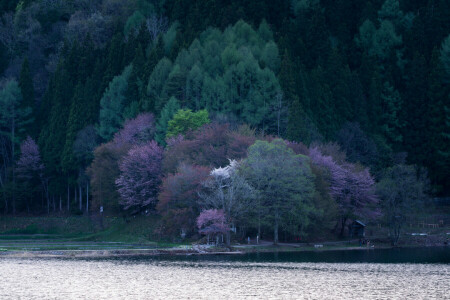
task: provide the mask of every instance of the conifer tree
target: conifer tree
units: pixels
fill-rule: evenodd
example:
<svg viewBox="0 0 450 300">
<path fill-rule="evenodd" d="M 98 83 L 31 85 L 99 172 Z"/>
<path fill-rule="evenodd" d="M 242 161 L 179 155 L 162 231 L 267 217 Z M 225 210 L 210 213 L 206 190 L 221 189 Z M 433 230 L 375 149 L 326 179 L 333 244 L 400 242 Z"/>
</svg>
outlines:
<svg viewBox="0 0 450 300">
<path fill-rule="evenodd" d="M 104 140 L 108 141 L 113 137 L 114 133 L 118 131 L 122 124 L 123 120 L 124 105 L 126 98 L 126 93 L 128 86 L 128 80 L 132 70 L 132 66 L 130 65 L 124 69 L 121 75 L 117 76 L 110 82 L 109 86 L 104 93 L 100 101 L 101 106 L 99 120 L 98 133 Z"/>
<path fill-rule="evenodd" d="M 401 106 L 402 104 L 399 92 L 392 87 L 388 82 L 385 82 L 381 93 L 382 109 L 381 122 L 383 123 L 380 125 L 382 131 L 390 143 L 391 144 L 396 144 L 401 143 L 403 139 L 401 134 L 402 126 L 403 128 L 400 117 Z"/>
<path fill-rule="evenodd" d="M 154 111 L 158 115 L 161 110 L 164 106 L 164 102 L 162 98 L 162 93 L 164 85 L 167 80 L 172 68 L 172 64 L 170 60 L 165 57 L 158 62 L 148 80 L 147 89 L 147 101 L 144 102 L 143 105 L 144 110 L 149 111 Z"/>
<path fill-rule="evenodd" d="M 26 58 L 23 63 L 19 78 L 19 85 L 23 99 L 21 106 L 24 108 L 28 107 L 31 108 L 31 116 L 34 120 L 34 113 L 36 108 L 34 94 L 34 90 L 32 78 L 29 65 L 28 59 Z M 26 130 L 29 135 L 34 136 L 37 134 L 36 127 L 35 125 L 30 123 L 25 130 Z"/>
<path fill-rule="evenodd" d="M 16 154 L 16 147 L 20 142 L 20 134 L 31 121 L 30 117 L 31 111 L 30 107 L 23 108 L 21 104 L 23 100 L 20 88 L 17 82 L 13 80 L 8 82 L 0 92 L 0 136 L 5 138 L 7 143 L 4 146 L 10 149 L 10 157 L 3 157 L 3 162 L 10 163 L 10 166 L 14 166 Z M 13 186 L 12 197 L 12 206 L 13 214 L 16 213 L 15 182 L 15 174 L 13 167 L 11 177 Z M 3 166 L 6 168 L 9 166 Z"/>
<path fill-rule="evenodd" d="M 42 157 L 49 173 L 53 175 L 58 174 L 62 171 L 61 166 L 61 156 L 64 149 L 66 138 L 67 123 L 70 111 L 73 89 L 73 84 L 68 73 L 60 63 L 53 79 L 53 86 L 50 103 L 50 112 L 47 122 L 44 124 L 39 137 L 39 145 L 42 152 Z M 49 108 L 41 107 L 44 110 Z"/>
</svg>

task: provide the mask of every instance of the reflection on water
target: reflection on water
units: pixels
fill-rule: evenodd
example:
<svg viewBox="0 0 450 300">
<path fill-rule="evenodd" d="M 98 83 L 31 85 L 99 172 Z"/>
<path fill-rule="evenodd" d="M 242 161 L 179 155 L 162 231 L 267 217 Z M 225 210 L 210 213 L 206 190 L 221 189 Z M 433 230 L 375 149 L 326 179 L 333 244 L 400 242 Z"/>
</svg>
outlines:
<svg viewBox="0 0 450 300">
<path fill-rule="evenodd" d="M 426 263 L 376 263 L 366 258 L 366 262 L 358 263 L 354 260 L 342 258 L 343 254 L 349 258 L 361 255 L 361 252 L 335 253 L 325 253 L 325 257 L 342 257 L 340 262 L 327 262 L 318 258 L 312 262 L 304 262 L 306 253 L 254 254 L 236 257 L 188 257 L 117 259 L 24 259 L 0 258 L 0 299 L 240 299 L 247 298 L 270 299 L 406 299 L 446 299 L 449 295 L 450 270 L 448 262 L 448 250 L 444 248 L 439 251 L 440 262 Z M 408 256 L 410 252 L 404 250 L 396 255 Z M 372 260 L 383 252 L 371 252 Z M 429 257 L 436 255 L 429 252 Z"/>
</svg>

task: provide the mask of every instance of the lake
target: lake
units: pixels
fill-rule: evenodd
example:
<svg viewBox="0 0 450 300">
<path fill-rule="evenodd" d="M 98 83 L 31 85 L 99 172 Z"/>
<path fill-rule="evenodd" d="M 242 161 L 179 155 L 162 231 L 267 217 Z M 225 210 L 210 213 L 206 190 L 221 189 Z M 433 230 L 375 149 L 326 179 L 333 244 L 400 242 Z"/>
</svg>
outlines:
<svg viewBox="0 0 450 300">
<path fill-rule="evenodd" d="M 244 255 L 224 256 L 173 256 L 93 259 L 28 259 L 0 257 L 0 299 L 255 299 L 441 299 L 450 299 L 450 248 L 436 248 L 306 252 L 284 253 L 253 253 Z"/>
</svg>

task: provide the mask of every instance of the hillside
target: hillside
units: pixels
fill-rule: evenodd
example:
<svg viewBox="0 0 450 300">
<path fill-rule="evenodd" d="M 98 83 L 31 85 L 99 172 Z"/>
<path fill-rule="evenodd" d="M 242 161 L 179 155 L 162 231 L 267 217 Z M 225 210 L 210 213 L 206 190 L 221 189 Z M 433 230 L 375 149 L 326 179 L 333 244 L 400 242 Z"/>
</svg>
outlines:
<svg viewBox="0 0 450 300">
<path fill-rule="evenodd" d="M 228 166 L 230 158 L 241 162 L 238 173 L 249 187 L 240 186 L 243 197 L 257 191 L 260 210 L 224 215 L 231 226 L 235 222 L 251 232 L 284 232 L 286 241 L 314 231 L 334 229 L 342 235 L 347 221 L 361 217 L 372 220 L 385 215 L 384 222 L 392 224 L 389 214 L 398 206 L 406 217 L 417 214 L 430 198 L 449 196 L 450 141 L 450 2 L 443 0 L 414 1 L 406 0 L 284 0 L 280 1 L 98 0 L 0 0 L 0 211 L 6 214 L 43 214 L 53 212 L 76 214 L 97 212 L 102 206 L 107 213 L 119 215 L 156 212 L 162 216 L 161 225 L 168 234 L 196 231 L 196 218 L 205 209 L 226 209 L 205 203 L 212 192 L 212 183 L 205 187 L 210 171 Z M 257 162 L 266 161 L 267 166 L 279 158 L 279 166 L 288 161 L 293 162 L 277 174 L 286 181 L 272 182 L 279 193 L 286 192 L 284 205 L 264 202 L 281 196 L 264 189 L 264 179 Z M 413 194 L 402 194 L 392 203 L 393 186 L 414 186 Z M 268 211 L 289 209 L 267 218 Z"/>
</svg>

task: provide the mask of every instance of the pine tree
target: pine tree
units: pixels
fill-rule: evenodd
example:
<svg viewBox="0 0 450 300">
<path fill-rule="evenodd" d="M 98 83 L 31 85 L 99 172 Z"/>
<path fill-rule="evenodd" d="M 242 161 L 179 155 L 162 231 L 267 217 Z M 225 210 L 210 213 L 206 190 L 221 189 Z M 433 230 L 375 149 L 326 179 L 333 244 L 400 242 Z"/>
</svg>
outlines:
<svg viewBox="0 0 450 300">
<path fill-rule="evenodd" d="M 62 172 L 61 159 L 66 140 L 66 134 L 67 126 L 70 110 L 73 91 L 73 84 L 67 71 L 61 66 L 61 65 L 55 74 L 51 98 L 50 114 L 47 121 L 42 128 L 39 138 L 39 145 L 42 152 L 42 157 L 49 173 L 53 176 Z"/>
<path fill-rule="evenodd" d="M 185 90 L 186 86 L 186 75 L 181 69 L 179 65 L 175 65 L 172 70 L 169 74 L 166 82 L 163 88 L 162 92 L 162 96 L 159 100 L 163 102 L 155 102 L 155 109 L 157 113 L 160 109 L 164 106 L 166 101 L 172 96 L 176 98 L 180 101 L 181 106 L 184 107 L 186 104 Z"/>
<path fill-rule="evenodd" d="M 77 170 L 76 162 L 73 151 L 73 145 L 79 131 L 84 128 L 92 122 L 92 116 L 89 105 L 89 89 L 85 89 L 88 87 L 82 84 L 78 84 L 75 89 L 68 118 L 65 142 L 64 148 L 61 159 L 62 163 L 62 169 L 64 173 L 68 173 L 71 171 Z"/>
<path fill-rule="evenodd" d="M 34 90 L 33 83 L 30 70 L 28 59 L 26 58 L 23 63 L 19 78 L 19 85 L 23 99 L 22 104 L 21 103 L 22 108 L 27 108 L 25 107 L 31 108 L 32 112 L 31 111 L 31 116 L 34 120 L 35 116 L 35 112 L 36 108 L 34 94 Z M 30 123 L 25 130 L 31 136 L 36 136 L 37 132 L 35 125 Z"/>
<path fill-rule="evenodd" d="M 388 82 L 385 82 L 381 94 L 382 107 L 381 124 L 380 123 L 381 130 L 391 144 L 397 144 L 401 143 L 403 139 L 401 134 L 402 126 L 403 128 L 401 121 L 399 117 L 401 109 L 402 104 L 399 92 L 392 87 Z"/>
<path fill-rule="evenodd" d="M 98 133 L 104 140 L 108 141 L 113 137 L 114 133 L 118 131 L 122 125 L 123 119 L 124 106 L 126 99 L 126 93 L 128 86 L 128 80 L 132 71 L 132 66 L 130 65 L 124 69 L 121 75 L 115 77 L 110 83 L 103 95 L 100 101 L 101 106 L 99 120 Z"/>
<path fill-rule="evenodd" d="M 158 62 L 148 80 L 147 89 L 147 99 L 142 106 L 144 110 L 149 111 L 154 111 L 158 115 L 163 107 L 164 106 L 164 102 L 162 94 L 165 82 L 167 82 L 170 73 L 172 69 L 172 62 L 165 57 Z"/>
<path fill-rule="evenodd" d="M 126 94 L 126 99 L 124 103 L 124 107 L 128 107 L 132 105 L 132 103 L 140 103 L 142 98 L 144 95 L 144 89 L 143 85 L 145 73 L 145 57 L 141 46 L 139 45 L 136 50 L 132 64 L 133 68 L 128 81 L 128 86 Z"/>
<path fill-rule="evenodd" d="M 5 163 L 9 163 L 10 164 L 3 167 L 7 168 L 15 165 L 15 161 L 17 145 L 20 143 L 20 135 L 28 124 L 33 121 L 30 119 L 31 109 L 30 107 L 23 108 L 21 104 L 23 99 L 20 88 L 17 82 L 13 80 L 8 82 L 0 92 L 0 136 L 5 137 L 7 142 L 5 146 L 11 150 L 10 157 L 3 157 Z M 12 204 L 13 214 L 17 213 L 16 212 L 15 184 L 15 175 L 14 168 L 12 168 L 12 174 L 11 179 L 13 187 L 12 194 Z"/>
</svg>

